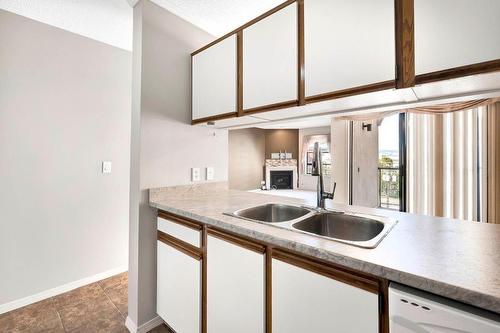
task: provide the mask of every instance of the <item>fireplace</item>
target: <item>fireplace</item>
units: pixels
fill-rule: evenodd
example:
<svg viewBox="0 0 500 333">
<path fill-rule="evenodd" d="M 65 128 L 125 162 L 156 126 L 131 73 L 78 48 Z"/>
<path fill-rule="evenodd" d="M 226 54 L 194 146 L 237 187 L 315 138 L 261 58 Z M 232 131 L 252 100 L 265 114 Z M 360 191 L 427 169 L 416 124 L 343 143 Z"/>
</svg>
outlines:
<svg viewBox="0 0 500 333">
<path fill-rule="evenodd" d="M 292 189 L 294 188 L 293 183 L 293 171 L 291 170 L 283 170 L 275 171 L 271 170 L 270 173 L 270 187 L 274 189 Z"/>
</svg>

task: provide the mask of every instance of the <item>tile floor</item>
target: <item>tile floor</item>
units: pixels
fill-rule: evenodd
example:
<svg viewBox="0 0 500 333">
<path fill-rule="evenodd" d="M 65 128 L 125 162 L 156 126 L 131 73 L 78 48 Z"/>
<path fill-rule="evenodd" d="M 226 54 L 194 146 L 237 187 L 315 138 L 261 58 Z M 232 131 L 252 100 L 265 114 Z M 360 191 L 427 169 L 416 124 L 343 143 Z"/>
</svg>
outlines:
<svg viewBox="0 0 500 333">
<path fill-rule="evenodd" d="M 129 333 L 124 324 L 128 309 L 127 299 L 128 277 L 126 272 L 103 280 L 99 281 L 54 297 L 35 303 L 19 309 L 0 315 L 0 333 L 6 333 L 117 333 Z M 166 326 L 160 326 L 151 331 L 155 333 L 170 333 Z"/>
</svg>

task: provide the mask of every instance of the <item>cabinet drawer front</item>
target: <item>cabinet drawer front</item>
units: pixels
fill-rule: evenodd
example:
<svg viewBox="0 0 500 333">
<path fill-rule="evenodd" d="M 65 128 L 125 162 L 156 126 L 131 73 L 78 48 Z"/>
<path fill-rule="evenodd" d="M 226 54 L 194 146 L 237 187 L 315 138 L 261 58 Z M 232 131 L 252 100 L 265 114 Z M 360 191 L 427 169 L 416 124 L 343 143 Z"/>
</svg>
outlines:
<svg viewBox="0 0 500 333">
<path fill-rule="evenodd" d="M 264 254 L 253 251 L 209 235 L 207 241 L 207 308 L 208 314 L 207 319 L 208 333 L 234 332 L 243 333 L 253 333 L 264 332 L 264 314 L 265 310 L 264 289 Z"/>
<path fill-rule="evenodd" d="M 157 220 L 158 226 L 158 230 L 163 232 L 178 239 L 188 243 L 194 246 L 199 247 L 201 246 L 201 234 L 199 230 L 195 230 L 191 228 L 172 221 L 166 219 L 158 216 Z"/>
<path fill-rule="evenodd" d="M 161 242 L 157 242 L 157 313 L 165 322 L 177 332 L 188 333 L 200 333 L 201 325 L 201 262 L 192 258 L 187 255 L 168 245 Z"/>
<path fill-rule="evenodd" d="M 272 324 L 274 333 L 331 332 L 356 333 L 360 332 L 369 333 L 377 333 L 379 328 L 378 295 L 352 286 L 273 258 L 272 263 L 272 311 L 273 317 Z"/>
</svg>

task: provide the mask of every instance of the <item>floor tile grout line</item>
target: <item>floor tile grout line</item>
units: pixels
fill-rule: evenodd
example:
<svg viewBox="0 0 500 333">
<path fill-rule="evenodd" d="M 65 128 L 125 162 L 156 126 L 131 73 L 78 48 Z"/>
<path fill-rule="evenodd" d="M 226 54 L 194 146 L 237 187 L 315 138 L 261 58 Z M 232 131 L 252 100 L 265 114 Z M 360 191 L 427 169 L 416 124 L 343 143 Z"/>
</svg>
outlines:
<svg viewBox="0 0 500 333">
<path fill-rule="evenodd" d="M 122 314 L 118 307 L 116 305 L 111 299 L 108 294 L 107 294 L 105 289 L 99 284 L 98 284 L 99 286 L 102 290 L 105 295 L 108 299 L 118 312 L 122 318 L 123 319 L 125 320 L 126 319 L 124 315 L 125 314 Z"/>
<path fill-rule="evenodd" d="M 67 333 L 66 327 L 65 327 L 60 314 L 58 308 L 57 310 L 57 306 L 55 304 L 55 298 L 53 297 L 51 297 L 51 302 L 53 307 L 56 312 L 62 327 L 65 333 Z"/>
</svg>

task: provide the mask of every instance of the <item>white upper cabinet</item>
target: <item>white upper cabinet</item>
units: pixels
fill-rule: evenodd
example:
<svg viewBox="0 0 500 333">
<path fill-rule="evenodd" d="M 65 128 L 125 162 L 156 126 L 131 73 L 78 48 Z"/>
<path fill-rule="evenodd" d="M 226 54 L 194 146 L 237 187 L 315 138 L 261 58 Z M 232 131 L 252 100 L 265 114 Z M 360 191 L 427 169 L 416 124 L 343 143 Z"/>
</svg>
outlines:
<svg viewBox="0 0 500 333">
<path fill-rule="evenodd" d="M 304 2 L 305 46 L 305 81 L 306 97 L 395 79 L 395 43 L 394 0 L 358 0 L 354 1 L 336 0 L 308 0 Z"/>
<path fill-rule="evenodd" d="M 414 4 L 415 26 L 415 70 L 417 75 L 493 60 L 500 59 L 500 0 L 415 0 Z"/>
<path fill-rule="evenodd" d="M 197 119 L 236 112 L 236 92 L 237 88 L 236 83 L 237 79 L 236 75 L 237 69 L 236 60 L 237 56 L 236 49 L 236 36 L 233 35 L 223 40 L 196 54 L 192 58 L 192 118 Z"/>
<path fill-rule="evenodd" d="M 297 54 L 298 35 L 297 28 L 297 5 L 294 3 L 286 7 L 243 30 L 243 108 L 248 109 L 297 99 L 297 69 L 298 65 Z"/>
</svg>

